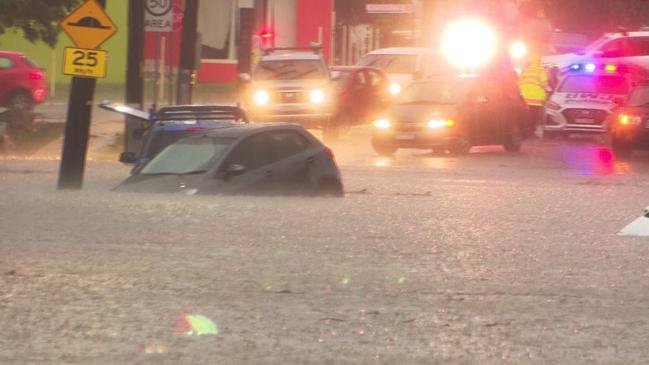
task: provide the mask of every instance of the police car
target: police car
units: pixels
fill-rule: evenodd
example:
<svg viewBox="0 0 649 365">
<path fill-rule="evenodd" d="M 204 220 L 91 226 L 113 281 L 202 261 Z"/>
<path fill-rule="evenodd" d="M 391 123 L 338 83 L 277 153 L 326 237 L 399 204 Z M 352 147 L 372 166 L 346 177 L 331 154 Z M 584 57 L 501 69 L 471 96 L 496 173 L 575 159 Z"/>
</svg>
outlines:
<svg viewBox="0 0 649 365">
<path fill-rule="evenodd" d="M 636 73 L 629 67 L 624 65 L 587 63 L 583 64 L 574 64 L 562 71 L 563 75 L 556 88 L 546 104 L 546 111 L 544 127 L 544 136 L 552 138 L 559 135 L 576 134 L 598 134 L 606 131 L 609 115 L 616 106 L 615 99 L 625 99 L 630 91 Z"/>
</svg>

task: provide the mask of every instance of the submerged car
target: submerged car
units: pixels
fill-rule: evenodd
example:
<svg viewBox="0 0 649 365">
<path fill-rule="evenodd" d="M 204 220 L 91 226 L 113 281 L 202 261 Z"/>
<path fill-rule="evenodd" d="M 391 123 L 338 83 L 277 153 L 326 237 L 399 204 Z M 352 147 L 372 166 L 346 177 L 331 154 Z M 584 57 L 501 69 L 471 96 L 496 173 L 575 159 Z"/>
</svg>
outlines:
<svg viewBox="0 0 649 365">
<path fill-rule="evenodd" d="M 626 103 L 620 103 L 620 107 L 615 110 L 611 117 L 610 134 L 612 147 L 617 157 L 624 158 L 629 157 L 635 149 L 649 150 L 649 80 L 643 80 L 635 87 Z"/>
<path fill-rule="evenodd" d="M 512 79 L 474 75 L 459 75 L 414 82 L 404 90 L 397 102 L 380 118 L 373 122 L 372 146 L 379 155 L 393 155 L 399 148 L 429 149 L 440 152 L 445 151 L 455 154 L 467 154 L 473 146 L 499 144 L 512 153 L 520 150 L 529 121 L 529 114 L 526 106 Z"/>
<path fill-rule="evenodd" d="M 212 194 L 293 195 L 323 195 L 344 196 L 340 173 L 334 159 L 332 151 L 301 126 L 290 124 L 263 125 L 259 124 L 248 124 L 194 134 L 167 147 L 136 174 L 129 177 L 114 190 L 120 191 L 157 193 Z"/>
<path fill-rule="evenodd" d="M 205 131 L 210 129 L 225 128 L 235 125 L 249 122 L 245 110 L 237 106 L 229 105 L 189 105 L 171 106 L 160 108 L 157 112 L 149 114 L 123 105 L 107 103 L 102 103 L 99 107 L 135 117 L 150 125 L 148 128 L 139 128 L 134 131 L 134 138 L 142 141 L 142 146 L 138 154 L 131 152 L 121 152 L 119 159 L 121 163 L 134 164 L 131 174 L 136 174 L 154 157 L 166 147 L 192 133 Z"/>
</svg>

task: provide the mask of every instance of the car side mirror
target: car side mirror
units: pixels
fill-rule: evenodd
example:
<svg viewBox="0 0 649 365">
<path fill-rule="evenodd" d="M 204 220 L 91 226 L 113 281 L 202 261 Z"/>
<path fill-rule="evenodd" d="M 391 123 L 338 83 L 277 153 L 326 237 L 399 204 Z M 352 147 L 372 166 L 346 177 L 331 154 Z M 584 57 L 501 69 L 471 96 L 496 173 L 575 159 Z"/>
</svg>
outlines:
<svg viewBox="0 0 649 365">
<path fill-rule="evenodd" d="M 243 174 L 247 171 L 247 169 L 244 165 L 238 164 L 229 164 L 221 173 L 219 173 L 220 177 L 224 178 L 228 179 L 227 178 L 235 176 L 239 176 Z"/>
<path fill-rule="evenodd" d="M 121 163 L 132 164 L 136 162 L 137 158 L 134 152 L 122 152 L 119 157 L 119 160 Z"/>
<path fill-rule="evenodd" d="M 251 80 L 251 75 L 248 73 L 242 73 L 238 75 L 240 82 L 250 82 Z"/>
</svg>

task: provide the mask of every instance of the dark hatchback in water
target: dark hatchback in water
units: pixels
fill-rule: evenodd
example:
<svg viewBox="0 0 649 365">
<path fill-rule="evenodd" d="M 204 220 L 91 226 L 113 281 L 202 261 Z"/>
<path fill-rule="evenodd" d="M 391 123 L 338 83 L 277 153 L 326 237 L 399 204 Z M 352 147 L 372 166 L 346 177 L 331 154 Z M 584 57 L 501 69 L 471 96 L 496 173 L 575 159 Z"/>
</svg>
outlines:
<svg viewBox="0 0 649 365">
<path fill-rule="evenodd" d="M 121 191 L 151 193 L 216 194 L 282 195 L 323 195 L 344 196 L 339 169 L 334 160 L 332 151 L 325 146 L 301 126 L 290 124 L 263 125 L 257 124 L 248 124 L 193 134 L 167 147 L 147 164 L 140 172 L 128 178 L 114 190 Z"/>
</svg>

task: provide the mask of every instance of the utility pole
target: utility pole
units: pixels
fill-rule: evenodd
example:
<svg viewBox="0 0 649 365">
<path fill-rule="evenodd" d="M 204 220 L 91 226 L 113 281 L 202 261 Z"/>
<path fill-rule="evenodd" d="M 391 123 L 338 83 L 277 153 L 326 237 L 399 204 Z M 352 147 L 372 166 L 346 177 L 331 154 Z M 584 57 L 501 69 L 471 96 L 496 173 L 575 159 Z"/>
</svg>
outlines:
<svg viewBox="0 0 649 365">
<path fill-rule="evenodd" d="M 197 23 L 199 0 L 185 0 L 184 22 L 181 39 L 180 60 L 178 78 L 177 104 L 187 104 L 191 103 L 192 97 L 192 89 L 194 82 L 197 63 L 197 37 Z"/>
<path fill-rule="evenodd" d="M 86 159 L 90 125 L 96 85 L 96 79 L 92 78 L 84 78 L 74 76 L 72 80 L 70 91 L 66 121 L 64 141 L 59 173 L 58 185 L 58 189 L 78 190 L 82 188 Z M 96 0 L 97 4 L 105 9 L 106 0 Z"/>
<path fill-rule="evenodd" d="M 126 102 L 129 106 L 140 109 L 144 109 L 143 96 L 143 77 L 142 73 L 144 57 L 144 2 L 141 0 L 129 0 L 128 13 L 128 45 L 125 96 Z M 140 147 L 137 142 L 133 137 L 133 133 L 137 128 L 141 127 L 138 119 L 126 116 L 125 121 L 124 132 L 124 151 L 137 153 Z"/>
</svg>

